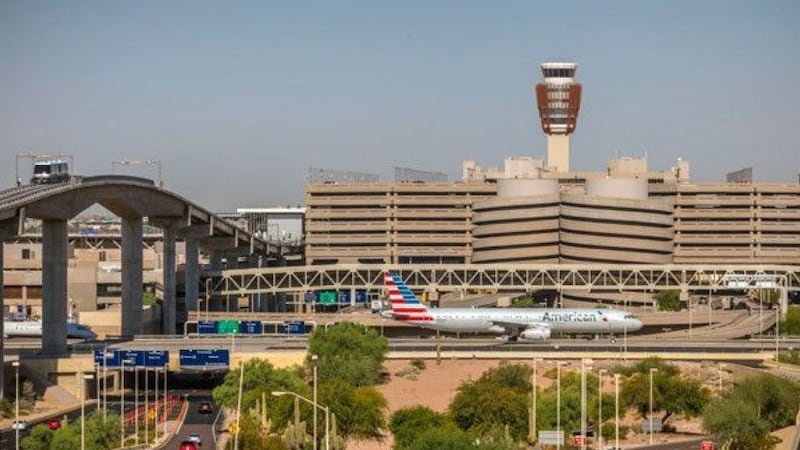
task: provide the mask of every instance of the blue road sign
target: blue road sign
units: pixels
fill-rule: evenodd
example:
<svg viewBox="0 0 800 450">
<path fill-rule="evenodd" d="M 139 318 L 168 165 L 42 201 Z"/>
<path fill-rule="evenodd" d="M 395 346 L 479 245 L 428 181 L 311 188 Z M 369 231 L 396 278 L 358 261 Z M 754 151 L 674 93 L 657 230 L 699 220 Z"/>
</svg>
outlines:
<svg viewBox="0 0 800 450">
<path fill-rule="evenodd" d="M 351 292 L 348 290 L 343 290 L 338 292 L 338 297 L 340 305 L 341 304 L 350 304 L 351 302 Z"/>
<path fill-rule="evenodd" d="M 260 321 L 241 321 L 239 324 L 239 330 L 240 334 L 263 334 L 263 323 Z"/>
<path fill-rule="evenodd" d="M 367 301 L 367 292 L 363 290 L 357 290 L 356 293 L 355 298 L 355 302 L 358 303 L 366 303 Z"/>
<path fill-rule="evenodd" d="M 304 298 L 306 303 L 315 303 L 317 300 L 317 296 L 316 292 L 312 291 L 306 293 Z"/>
<path fill-rule="evenodd" d="M 284 321 L 283 325 L 284 327 L 285 333 L 290 334 L 306 334 L 305 321 Z"/>
<path fill-rule="evenodd" d="M 202 321 L 198 321 L 198 334 L 216 334 L 217 330 L 216 321 L 204 321 L 200 320 Z"/>
<path fill-rule="evenodd" d="M 165 350 L 148 350 L 144 352 L 144 367 L 162 367 L 169 363 L 169 352 Z"/>
<path fill-rule="evenodd" d="M 229 353 L 228 349 L 180 349 L 179 354 L 180 368 L 202 369 L 205 368 L 209 369 L 224 368 L 228 367 L 230 362 Z"/>
<path fill-rule="evenodd" d="M 94 350 L 94 362 L 100 366 L 109 367 L 115 368 L 121 366 L 121 354 L 115 351 L 107 351 L 100 349 L 102 350 Z M 103 357 L 105 352 L 105 358 Z"/>
</svg>

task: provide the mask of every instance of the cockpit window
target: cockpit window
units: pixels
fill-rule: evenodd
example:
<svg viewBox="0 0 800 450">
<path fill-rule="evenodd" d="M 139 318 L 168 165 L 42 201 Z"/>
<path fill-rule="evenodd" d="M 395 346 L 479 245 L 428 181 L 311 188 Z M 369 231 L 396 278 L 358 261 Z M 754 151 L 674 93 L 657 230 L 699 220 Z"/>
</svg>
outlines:
<svg viewBox="0 0 800 450">
<path fill-rule="evenodd" d="M 627 314 L 623 317 L 626 319 L 636 319 L 635 315 L 631 314 Z"/>
</svg>

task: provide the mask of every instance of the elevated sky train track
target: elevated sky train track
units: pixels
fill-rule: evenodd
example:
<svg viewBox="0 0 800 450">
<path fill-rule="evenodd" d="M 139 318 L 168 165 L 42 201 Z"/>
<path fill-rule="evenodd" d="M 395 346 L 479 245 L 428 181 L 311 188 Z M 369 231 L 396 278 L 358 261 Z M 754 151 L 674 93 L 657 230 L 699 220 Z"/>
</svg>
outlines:
<svg viewBox="0 0 800 450">
<path fill-rule="evenodd" d="M 211 276 L 210 287 L 215 295 L 234 295 L 292 293 L 331 289 L 335 290 L 352 289 L 381 290 L 383 286 L 383 272 L 388 271 L 398 274 L 411 289 L 445 292 L 464 290 L 480 290 L 490 292 L 529 292 L 546 289 L 559 290 L 579 290 L 656 291 L 671 289 L 693 292 L 721 291 L 731 289 L 768 288 L 781 290 L 784 299 L 788 291 L 800 291 L 800 266 L 772 265 L 678 265 L 560 264 L 538 265 L 360 265 L 306 266 L 227 270 Z"/>
</svg>

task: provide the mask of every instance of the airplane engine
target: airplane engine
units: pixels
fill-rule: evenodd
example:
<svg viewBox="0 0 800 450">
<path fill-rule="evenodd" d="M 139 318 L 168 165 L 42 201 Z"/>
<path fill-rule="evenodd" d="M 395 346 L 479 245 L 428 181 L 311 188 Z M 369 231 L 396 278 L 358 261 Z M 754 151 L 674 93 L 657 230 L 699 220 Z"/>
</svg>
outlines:
<svg viewBox="0 0 800 450">
<path fill-rule="evenodd" d="M 525 330 L 520 333 L 519 338 L 525 340 L 545 340 L 550 338 L 551 334 L 551 330 L 547 328 L 530 328 Z"/>
<path fill-rule="evenodd" d="M 508 332 L 504 327 L 496 325 L 491 325 L 493 326 L 489 327 L 487 331 L 491 333 L 500 334 L 508 333 Z"/>
</svg>

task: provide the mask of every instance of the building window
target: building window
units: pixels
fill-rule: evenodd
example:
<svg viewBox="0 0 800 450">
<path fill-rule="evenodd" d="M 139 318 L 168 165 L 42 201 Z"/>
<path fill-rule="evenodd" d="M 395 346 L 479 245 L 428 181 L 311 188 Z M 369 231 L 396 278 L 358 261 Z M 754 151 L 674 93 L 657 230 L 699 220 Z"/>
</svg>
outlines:
<svg viewBox="0 0 800 450">
<path fill-rule="evenodd" d="M 100 251 L 98 257 L 100 262 L 105 262 L 106 260 L 106 252 L 104 251 Z"/>
<path fill-rule="evenodd" d="M 34 252 L 27 248 L 23 248 L 22 251 L 22 259 L 25 260 L 33 259 L 34 257 Z"/>
</svg>

